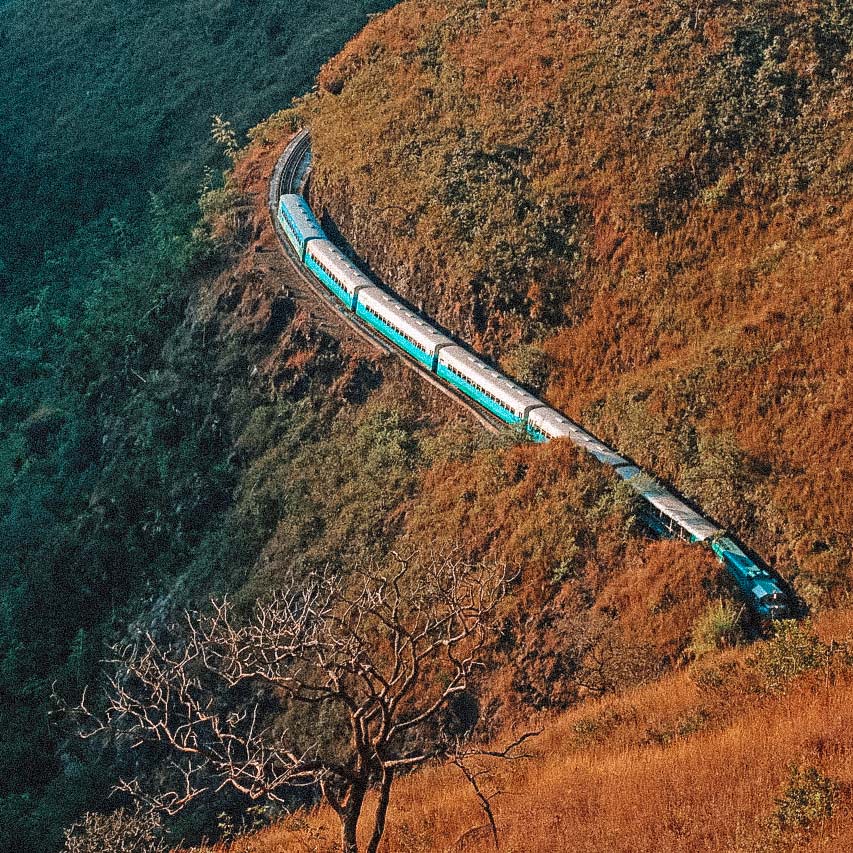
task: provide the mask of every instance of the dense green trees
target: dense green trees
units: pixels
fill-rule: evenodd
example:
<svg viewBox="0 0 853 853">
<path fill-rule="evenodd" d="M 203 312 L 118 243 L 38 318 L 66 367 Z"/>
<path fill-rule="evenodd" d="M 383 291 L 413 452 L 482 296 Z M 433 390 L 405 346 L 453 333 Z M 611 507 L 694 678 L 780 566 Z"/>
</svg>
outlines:
<svg viewBox="0 0 853 853">
<path fill-rule="evenodd" d="M 223 113 L 240 131 L 308 89 L 318 67 L 366 20 L 366 14 L 390 5 L 382 0 L 249 4 L 222 2 L 167 3 L 151 0 L 132 8 L 101 0 L 83 8 L 66 0 L 49 0 L 34 18 L 29 3 L 4 2 L 0 38 L 0 287 L 5 306 L 0 322 L 0 719 L 0 850 L 47 851 L 61 841 L 61 830 L 88 802 L 102 798 L 109 773 L 63 740 L 64 730 L 49 719 L 51 689 L 73 692 L 94 678 L 104 639 L 176 583 L 226 587 L 243 576 L 262 540 L 232 535 L 225 519 L 240 477 L 241 458 L 232 446 L 256 401 L 257 389 L 246 387 L 245 341 L 217 344 L 214 329 L 182 322 L 199 277 L 216 269 L 216 249 L 199 229 L 198 185 L 206 165 L 219 170 L 228 162 L 209 140 L 211 115 Z"/>
<path fill-rule="evenodd" d="M 16 839 L 20 850 L 41 849 L 56 840 L 59 827 L 91 789 L 75 770 L 53 780 L 62 767 L 46 714 L 52 681 L 61 689 L 77 689 L 91 677 L 101 653 L 101 638 L 132 596 L 151 590 L 187 565 L 210 520 L 206 515 L 225 505 L 235 476 L 225 463 L 227 435 L 210 428 L 217 405 L 201 354 L 190 349 L 171 363 L 172 386 L 166 382 L 163 343 L 180 321 L 190 286 L 189 272 L 205 261 L 205 248 L 154 203 L 148 222 L 135 233 L 135 245 L 115 255 L 109 242 L 97 243 L 91 229 L 49 259 L 41 273 L 42 288 L 4 325 L 7 353 L 25 353 L 24 370 L 3 373 L 2 404 L 4 461 L 0 533 L 6 546 L 0 559 L 4 618 L 0 631 L 1 674 L 0 719 L 4 732 L 0 761 L 5 808 L 24 812 L 1 827 L 0 848 Z M 48 799 L 39 805 L 38 791 Z"/>
<path fill-rule="evenodd" d="M 72 0 L 48 0 L 33 17 L 31 6 L 22 0 L 11 0 L 0 22 L 0 116 L 0 244 L 5 261 L 15 267 L 76 230 L 79 224 L 120 203 L 131 217 L 144 203 L 145 191 L 153 185 L 186 188 L 188 178 L 200 175 L 202 157 L 212 157 L 213 148 L 204 146 L 212 114 L 222 114 L 243 130 L 311 87 L 318 66 L 366 21 L 368 14 L 390 6 L 389 0 L 266 2 L 243 3 L 238 0 L 197 0 L 177 3 L 151 0 L 132 6 L 101 0 L 86 5 L 84 15 Z"/>
</svg>

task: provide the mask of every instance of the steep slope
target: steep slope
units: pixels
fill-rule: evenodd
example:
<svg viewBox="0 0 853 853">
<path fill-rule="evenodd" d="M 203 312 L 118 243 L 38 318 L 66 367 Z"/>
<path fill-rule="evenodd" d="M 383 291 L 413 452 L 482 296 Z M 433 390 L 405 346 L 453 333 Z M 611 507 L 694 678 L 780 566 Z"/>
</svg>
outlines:
<svg viewBox="0 0 853 853">
<path fill-rule="evenodd" d="M 846 851 L 853 842 L 853 753 L 847 733 L 852 722 L 853 675 L 849 659 L 853 613 L 822 619 L 817 627 L 823 644 L 807 631 L 749 654 L 737 649 L 708 655 L 689 669 L 615 696 L 589 702 L 564 715 L 526 719 L 524 730 L 544 730 L 528 744 L 529 759 L 507 763 L 491 760 L 471 761 L 471 768 L 484 772 L 479 779 L 481 792 L 489 798 L 501 850 L 529 853 L 638 853 L 710 851 L 777 853 Z M 430 767 L 401 780 L 389 816 L 388 831 L 380 852 L 421 853 L 438 850 L 478 853 L 496 849 L 482 806 L 456 766 L 449 764 Z M 327 853 L 337 850 L 335 817 L 329 808 L 299 815 L 225 848 L 226 853 L 291 853 L 307 849 Z M 821 653 L 807 663 L 803 652 L 810 644 Z M 830 658 L 824 656 L 832 639 L 837 653 Z M 506 733 L 495 744 L 510 742 Z"/>
<path fill-rule="evenodd" d="M 531 380 L 529 352 L 541 351 L 536 376 L 549 376 L 548 398 L 685 492 L 787 574 L 814 603 L 844 596 L 851 580 L 849 540 L 853 531 L 853 480 L 850 352 L 853 191 L 852 10 L 844 2 L 704 4 L 539 0 L 525 3 L 410 0 L 373 22 L 320 74 L 321 93 L 308 108 L 316 150 L 315 197 L 382 277 L 450 328 L 497 355 L 523 380 Z"/>
<path fill-rule="evenodd" d="M 236 338 L 212 340 L 220 324 L 192 325 L 195 291 L 219 271 L 224 259 L 200 223 L 199 184 L 219 186 L 228 158 L 209 138 L 212 113 L 232 118 L 237 133 L 304 92 L 323 62 L 384 3 L 323 1 L 297 3 L 147 2 L 132 4 L 54 0 L 40 5 L 10 0 L 0 12 L 0 288 L 4 309 L 0 323 L 0 596 L 0 849 L 46 851 L 57 845 L 62 824 L 104 795 L 111 759 L 67 750 L 63 731 L 53 725 L 52 685 L 73 691 L 95 677 L 107 638 L 201 566 L 212 586 L 236 584 L 255 556 L 275 508 L 253 513 L 231 538 L 232 554 L 223 553 L 223 515 L 233 508 L 242 460 L 278 441 L 279 419 L 261 405 L 247 451 L 234 448 L 248 410 L 274 393 L 246 380 L 250 347 L 281 332 L 296 352 L 290 378 L 319 359 L 316 382 L 331 382 L 341 365 L 328 336 L 306 341 L 275 328 L 289 318 L 286 310 Z M 311 378 L 301 377 L 300 400 L 310 391 Z"/>
<path fill-rule="evenodd" d="M 493 732 L 530 713 L 531 708 L 563 708 L 589 692 L 604 693 L 652 678 L 682 659 L 693 621 L 720 592 L 718 567 L 709 552 L 676 543 L 651 543 L 639 534 L 632 495 L 566 442 L 535 448 L 510 431 L 496 437 L 480 429 L 433 387 L 417 380 L 393 357 L 379 357 L 294 279 L 275 245 L 266 207 L 267 178 L 291 131 L 292 114 L 282 113 L 252 131 L 252 145 L 238 155 L 225 186 L 203 195 L 204 229 L 227 256 L 228 264 L 195 279 L 176 333 L 131 385 L 127 410 L 105 430 L 104 475 L 97 483 L 95 500 L 79 514 L 91 564 L 88 600 L 121 590 L 128 602 L 109 625 L 89 624 L 80 636 L 89 657 L 57 648 L 57 691 L 70 698 L 98 673 L 93 656 L 103 639 L 120 638 L 144 628 L 163 633 L 183 606 L 205 606 L 209 595 L 230 593 L 240 607 L 278 587 L 288 573 L 326 565 L 343 574 L 360 565 L 381 562 L 390 550 L 427 555 L 451 552 L 476 560 L 503 561 L 521 572 L 501 616 L 500 641 L 489 651 L 490 668 L 477 690 Z M 94 753 L 74 736 L 74 720 L 65 720 L 53 730 L 66 763 L 44 801 L 69 816 L 82 805 L 67 789 L 95 769 L 100 788 L 88 792 L 88 807 L 109 810 L 111 803 L 98 800 L 109 780 L 122 769 L 154 787 L 164 784 L 162 766 L 120 745 L 116 753 Z M 231 813 L 238 821 L 247 803 L 226 795 L 213 798 L 177 818 L 174 838 L 196 839 L 216 832 L 212 814 Z M 15 817 L 33 833 L 49 824 L 42 813 L 31 814 L 13 787 L 0 814 L 0 828 L 12 836 Z M 103 564 L 106 541 L 125 558 L 110 566 Z"/>
<path fill-rule="evenodd" d="M 229 0 L 199 0 L 177 3 L 150 0 L 130 6 L 102 0 L 82 6 L 72 0 L 49 0 L 34 17 L 30 3 L 10 0 L 0 20 L 0 207 L 0 255 L 11 267 L 38 258 L 39 253 L 109 206 L 118 205 L 124 218 L 143 208 L 148 192 L 169 183 L 183 189 L 198 182 L 205 161 L 216 154 L 207 142 L 212 114 L 224 114 L 241 131 L 309 89 L 317 67 L 366 21 L 368 15 L 391 5 L 380 0 L 342 4 L 335 2 L 240 3 Z"/>
<path fill-rule="evenodd" d="M 849 3 L 748 3 L 689 8 L 678 3 L 410 0 L 374 22 L 321 74 L 321 92 L 300 108 L 312 125 L 317 159 L 313 197 L 384 279 L 594 428 L 693 496 L 777 563 L 815 606 L 844 600 L 850 588 L 849 229 L 851 202 Z M 567 445 L 519 446 L 517 436 L 482 437 L 395 364 L 333 340 L 341 330 L 281 278 L 264 209 L 265 179 L 289 132 L 291 115 L 280 116 L 254 131 L 226 186 L 204 195 L 210 237 L 233 252 L 228 270 L 207 277 L 139 322 L 152 339 L 120 347 L 122 323 L 70 374 L 102 409 L 96 357 L 104 352 L 129 384 L 126 417 L 110 422 L 105 448 L 115 467 L 78 513 L 96 548 L 93 569 L 147 566 L 153 554 L 165 595 L 137 618 L 160 625 L 164 611 L 190 597 L 237 589 L 243 602 L 275 586 L 285 568 L 330 563 L 338 569 L 383 556 L 392 546 L 502 560 L 521 569 L 478 693 L 484 720 L 496 735 L 536 709 L 559 709 L 595 694 L 625 691 L 682 664 L 695 618 L 721 593 L 719 570 L 706 550 L 642 539 L 629 494 Z M 520 807 L 502 817 L 520 848 L 587 827 L 598 803 L 581 797 L 565 831 L 549 824 L 573 775 L 608 789 L 616 829 L 600 846 L 657 838 L 650 811 L 634 823 L 620 808 L 626 791 L 613 783 L 634 755 L 644 759 L 635 784 L 666 777 L 687 793 L 674 800 L 662 787 L 648 803 L 669 808 L 672 833 L 704 842 L 732 841 L 729 822 L 771 813 L 786 776 L 776 758 L 811 761 L 845 784 L 850 777 L 848 752 L 821 744 L 822 712 L 842 713 L 850 690 L 846 669 L 806 685 L 800 704 L 742 690 L 723 673 L 700 686 L 683 672 L 572 716 L 554 728 L 540 776 L 518 777 L 541 806 L 543 832 L 530 836 Z M 389 849 L 434 850 L 436 815 L 447 812 L 412 781 L 408 789 L 427 817 L 394 815 Z M 765 750 L 733 801 L 711 783 L 688 790 L 690 774 L 712 779 L 727 758 L 743 769 L 766 721 Z M 82 650 L 67 634 L 52 645 L 66 689 L 79 687 Z M 57 441 L 50 410 L 32 421 L 23 473 L 39 473 L 38 440 Z M 68 317 L 46 300 L 21 319 L 60 328 Z M 202 476 L 195 476 L 200 425 L 216 439 Z M 618 728 L 612 744 L 574 755 L 575 742 Z M 472 809 L 447 821 L 448 844 L 468 831 Z M 3 815 L 9 825 L 28 810 L 16 788 Z M 727 820 L 713 825 L 697 805 L 708 795 Z M 281 850 L 322 845 L 286 830 Z M 425 786 L 460 794 L 441 769 Z M 79 767 L 69 760 L 60 784 L 71 788 Z M 54 553 L 44 585 L 65 567 Z M 97 600 L 106 583 L 100 575 L 86 595 Z M 759 829 L 733 838 L 754 848 Z M 155 216 L 160 249 L 171 234 Z M 197 815 L 183 826 L 212 833 Z"/>
</svg>

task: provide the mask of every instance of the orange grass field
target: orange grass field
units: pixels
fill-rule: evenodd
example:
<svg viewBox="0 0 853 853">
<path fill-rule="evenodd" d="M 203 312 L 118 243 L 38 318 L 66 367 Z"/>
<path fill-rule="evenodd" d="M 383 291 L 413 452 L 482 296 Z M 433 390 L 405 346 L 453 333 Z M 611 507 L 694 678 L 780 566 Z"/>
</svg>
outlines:
<svg viewBox="0 0 853 853">
<path fill-rule="evenodd" d="M 587 702 L 556 718 L 541 718 L 542 733 L 534 742 L 530 760 L 498 765 L 483 787 L 504 792 L 492 800 L 502 850 L 518 853 L 648 851 L 853 851 L 853 812 L 849 795 L 853 781 L 853 673 L 831 678 L 822 671 L 794 680 L 785 693 L 775 695 L 750 688 L 747 660 L 753 650 L 736 649 L 716 654 L 658 681 L 606 699 Z M 396 783 L 383 851 L 398 853 L 421 851 L 489 851 L 495 849 L 476 799 L 455 766 L 432 766 Z M 809 828 L 774 832 L 773 814 L 795 766 L 814 766 L 838 785 L 833 816 Z M 337 822 L 333 812 L 321 807 L 221 849 L 233 853 L 281 853 L 336 850 Z M 853 624 L 852 611 L 825 614 L 815 625 L 824 641 L 849 637 Z M 701 670 L 729 666 L 741 675 L 720 692 L 701 687 Z"/>
<path fill-rule="evenodd" d="M 371 22 L 319 75 L 319 92 L 304 103 L 315 155 L 311 202 L 333 218 L 356 251 L 387 284 L 523 382 L 540 384 L 543 399 L 679 490 L 803 589 L 811 585 L 821 605 L 840 604 L 850 578 L 853 489 L 851 344 L 853 181 L 853 60 L 849 3 L 778 0 L 691 4 L 676 0 L 538 0 L 534 2 L 407 0 Z M 518 356 L 530 342 L 542 350 L 548 379 Z M 839 38 L 846 49 L 826 53 Z"/>
</svg>

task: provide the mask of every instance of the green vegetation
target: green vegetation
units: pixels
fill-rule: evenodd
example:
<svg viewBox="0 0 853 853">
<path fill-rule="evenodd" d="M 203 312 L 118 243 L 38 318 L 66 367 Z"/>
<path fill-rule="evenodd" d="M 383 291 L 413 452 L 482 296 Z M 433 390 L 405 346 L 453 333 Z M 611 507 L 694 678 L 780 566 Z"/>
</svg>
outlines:
<svg viewBox="0 0 853 853">
<path fill-rule="evenodd" d="M 535 393 L 541 393 L 547 386 L 551 370 L 551 365 L 546 352 L 539 346 L 535 344 L 521 344 L 512 349 L 505 360 L 504 367 L 511 376 Z"/>
<path fill-rule="evenodd" d="M 744 633 L 741 621 L 745 609 L 731 602 L 721 600 L 714 604 L 701 616 L 697 619 L 693 627 L 690 650 L 694 655 L 699 656 L 710 651 L 735 645 L 744 640 Z"/>
<path fill-rule="evenodd" d="M 0 619 L 0 849 L 25 853 L 55 849 L 62 831 L 88 804 L 101 802 L 113 772 L 111 755 L 94 755 L 65 738 L 69 727 L 50 715 L 52 690 L 72 695 L 95 677 L 104 642 L 145 611 L 142 602 L 174 607 L 196 587 L 227 590 L 243 582 L 264 538 L 244 533 L 241 472 L 253 455 L 233 450 L 256 405 L 269 397 L 261 385 L 248 383 L 250 338 L 216 339 L 216 323 L 193 323 L 186 313 L 200 281 L 215 275 L 233 242 L 199 225 L 198 186 L 210 188 L 203 213 L 212 221 L 227 209 L 240 226 L 239 200 L 224 196 L 219 171 L 228 164 L 227 123 L 209 132 L 214 113 L 230 119 L 238 133 L 308 89 L 319 65 L 365 22 L 367 14 L 390 5 L 380 0 L 248 4 L 204 0 L 192 3 L 147 2 L 133 8 L 102 0 L 83 7 L 69 0 L 49 0 L 36 15 L 24 0 L 9 0 L 0 19 L 0 286 L 5 300 L 0 332 Z M 305 415 L 293 410 L 286 417 L 308 423 Z"/>
<path fill-rule="evenodd" d="M 390 6 L 389 0 L 304 0 L 243 3 L 238 0 L 197 0 L 179 3 L 151 0 L 130 6 L 109 0 L 98 0 L 83 7 L 72 0 L 48 0 L 35 16 L 25 0 L 10 0 L 0 24 L 0 130 L 0 244 L 4 261 L 16 269 L 76 230 L 79 226 L 111 209 L 134 221 L 145 205 L 147 190 L 167 185 L 184 196 L 217 151 L 207 140 L 212 115 L 223 114 L 242 132 L 310 88 L 320 63 L 335 53 L 372 13 Z"/>
<path fill-rule="evenodd" d="M 94 783 L 82 766 L 57 776 L 61 766 L 46 714 L 52 684 L 79 689 L 91 675 L 101 653 L 100 639 L 132 596 L 151 594 L 192 559 L 214 514 L 226 505 L 235 474 L 224 461 L 227 436 L 215 425 L 224 418 L 223 400 L 216 400 L 203 352 L 186 339 L 167 361 L 161 347 L 181 320 L 191 284 L 189 272 L 208 262 L 204 244 L 180 229 L 180 214 L 154 199 L 146 226 L 132 233 L 120 254 L 107 235 L 124 230 L 119 220 L 88 227 L 44 262 L 32 300 L 6 318 L 2 394 L 2 535 L 3 620 L 0 641 L 2 660 L 2 720 L 0 847 L 17 838 L 21 850 L 40 849 L 75 809 Z"/>
<path fill-rule="evenodd" d="M 789 844 L 793 841 L 804 842 L 808 837 L 808 832 L 824 821 L 830 819 L 837 806 L 840 785 L 812 766 L 794 766 L 791 770 L 789 782 L 783 793 L 776 799 L 776 808 L 771 821 L 771 830 L 775 839 L 785 838 Z"/>
</svg>

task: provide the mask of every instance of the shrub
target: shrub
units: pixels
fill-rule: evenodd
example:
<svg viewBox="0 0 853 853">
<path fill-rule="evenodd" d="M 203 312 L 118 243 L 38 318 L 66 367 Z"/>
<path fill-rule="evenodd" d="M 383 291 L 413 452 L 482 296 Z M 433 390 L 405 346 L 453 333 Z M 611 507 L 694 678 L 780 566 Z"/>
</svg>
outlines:
<svg viewBox="0 0 853 853">
<path fill-rule="evenodd" d="M 223 187 L 208 188 L 200 197 L 199 204 L 208 233 L 215 246 L 225 249 L 233 249 L 245 244 L 250 237 L 252 207 L 249 199 L 227 182 Z"/>
<path fill-rule="evenodd" d="M 784 620 L 776 624 L 774 637 L 759 648 L 756 654 L 750 659 L 750 663 L 763 675 L 770 689 L 783 689 L 786 683 L 796 676 L 827 663 L 829 659 L 829 649 L 813 632 L 808 623 L 799 623 L 793 620 Z"/>
<path fill-rule="evenodd" d="M 574 539 L 567 539 L 564 549 L 564 553 L 562 558 L 552 571 L 552 582 L 557 585 L 562 585 L 565 581 L 577 579 L 579 573 L 583 567 L 583 550 Z"/>
<path fill-rule="evenodd" d="M 815 579 L 800 575 L 795 579 L 794 584 L 795 590 L 797 595 L 807 608 L 809 613 L 813 615 L 821 611 L 825 606 L 829 598 L 829 594 L 824 579 Z"/>
<path fill-rule="evenodd" d="M 551 374 L 551 363 L 549 357 L 542 348 L 535 344 L 522 344 L 511 350 L 505 362 L 505 368 L 517 381 L 536 392 L 543 392 L 547 385 Z"/>
<path fill-rule="evenodd" d="M 733 603 L 721 601 L 711 606 L 703 615 L 697 619 L 693 626 L 690 650 L 694 655 L 699 656 L 711 651 L 736 645 L 742 641 L 744 635 L 741 623 L 743 608 L 738 608 Z"/>
<path fill-rule="evenodd" d="M 82 820 L 66 831 L 64 853 L 154 853 L 164 853 L 168 849 L 163 840 L 163 831 L 159 816 L 152 812 L 147 812 L 138 807 L 132 811 L 121 808 L 109 814 L 87 813 Z"/>
<path fill-rule="evenodd" d="M 606 708 L 599 713 L 592 716 L 582 718 L 573 725 L 575 741 L 580 745 L 603 742 L 620 725 L 626 722 L 633 722 L 637 715 L 636 709 L 629 706 L 625 712 L 621 712 L 613 708 Z"/>
<path fill-rule="evenodd" d="M 834 781 L 820 773 L 815 767 L 803 767 L 795 766 L 792 770 L 788 785 L 782 795 L 776 799 L 776 808 L 773 818 L 774 827 L 779 831 L 806 829 L 819 822 L 829 818 L 833 814 L 838 792 L 838 785 Z"/>
</svg>

